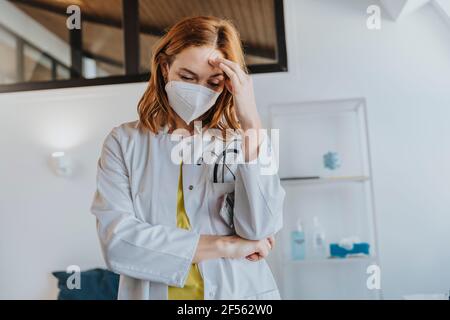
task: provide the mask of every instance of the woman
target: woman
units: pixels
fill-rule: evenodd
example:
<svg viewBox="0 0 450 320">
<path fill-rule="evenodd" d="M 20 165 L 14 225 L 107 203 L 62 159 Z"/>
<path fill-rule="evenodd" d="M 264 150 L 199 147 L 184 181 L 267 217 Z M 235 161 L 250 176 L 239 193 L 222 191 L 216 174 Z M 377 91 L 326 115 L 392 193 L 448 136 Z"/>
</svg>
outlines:
<svg viewBox="0 0 450 320">
<path fill-rule="evenodd" d="M 270 150 L 269 139 L 259 133 L 261 125 L 255 102 L 251 79 L 246 70 L 238 32 L 230 22 L 218 18 L 201 16 L 182 20 L 170 29 L 154 48 L 149 84 L 138 106 L 139 120 L 123 124 L 111 130 L 104 142 L 97 170 L 97 188 L 91 210 L 97 219 L 97 228 L 105 261 L 111 270 L 120 274 L 118 299 L 280 299 L 279 293 L 270 269 L 265 259 L 274 244 L 274 234 L 282 228 L 282 209 L 285 193 L 276 174 L 262 174 L 261 159 L 264 146 Z M 220 133 L 209 140 L 202 138 L 192 152 L 183 150 L 181 160 L 176 157 L 179 144 L 174 138 L 180 130 L 188 133 L 177 137 L 185 139 L 198 137 L 199 130 L 213 129 Z M 241 160 L 229 165 L 223 161 L 220 167 L 205 160 L 207 153 L 215 155 L 227 154 L 230 150 L 239 155 Z M 223 133 L 230 128 L 239 130 L 231 138 Z M 229 150 L 230 141 L 239 147 Z M 217 140 L 224 148 L 217 151 Z"/>
</svg>

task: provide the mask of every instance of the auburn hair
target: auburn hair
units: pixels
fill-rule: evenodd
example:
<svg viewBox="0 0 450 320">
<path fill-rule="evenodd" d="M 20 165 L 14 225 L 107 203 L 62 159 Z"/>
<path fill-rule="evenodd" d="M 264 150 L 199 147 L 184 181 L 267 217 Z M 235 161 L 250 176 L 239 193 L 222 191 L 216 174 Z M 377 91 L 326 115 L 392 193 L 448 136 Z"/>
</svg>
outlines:
<svg viewBox="0 0 450 320">
<path fill-rule="evenodd" d="M 249 73 L 245 64 L 243 51 L 239 33 L 231 21 L 212 16 L 197 16 L 183 19 L 171 27 L 153 48 L 151 63 L 151 75 L 146 89 L 138 104 L 137 109 L 139 116 L 139 126 L 149 130 L 155 134 L 161 129 L 167 125 L 171 128 L 175 128 L 175 114 L 169 104 L 165 88 L 165 81 L 163 73 L 163 67 L 164 63 L 171 65 L 177 54 L 187 48 L 194 46 L 210 46 L 220 51 L 224 57 L 239 64 L 245 73 Z M 224 87 L 214 106 L 199 118 L 206 129 L 219 129 L 223 132 L 228 129 L 240 129 L 240 125 L 237 119 L 233 97 L 231 93 Z"/>
</svg>

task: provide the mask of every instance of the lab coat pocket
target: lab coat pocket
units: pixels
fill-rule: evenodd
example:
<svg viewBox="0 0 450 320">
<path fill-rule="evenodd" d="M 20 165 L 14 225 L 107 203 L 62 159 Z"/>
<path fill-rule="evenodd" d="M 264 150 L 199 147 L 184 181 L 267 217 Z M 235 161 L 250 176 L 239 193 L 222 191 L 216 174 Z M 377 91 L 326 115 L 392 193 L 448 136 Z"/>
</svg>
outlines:
<svg viewBox="0 0 450 320">
<path fill-rule="evenodd" d="M 211 195 L 210 199 L 211 203 L 210 208 L 210 213 L 214 222 L 215 227 L 216 231 L 220 234 L 224 234 L 229 235 L 235 233 L 234 228 L 233 220 L 234 202 L 234 190 L 235 182 L 228 182 L 226 183 L 210 183 L 211 191 Z"/>
<path fill-rule="evenodd" d="M 222 193 L 226 193 L 234 191 L 235 186 L 235 182 L 233 181 L 231 182 L 216 182 L 218 183 L 210 182 L 210 183 L 214 192 L 219 194 Z"/>
<path fill-rule="evenodd" d="M 234 225 L 233 221 L 234 215 L 234 191 L 229 193 L 224 194 L 222 199 L 221 201 L 219 214 L 220 216 L 227 225 L 232 229 L 234 229 Z"/>
</svg>

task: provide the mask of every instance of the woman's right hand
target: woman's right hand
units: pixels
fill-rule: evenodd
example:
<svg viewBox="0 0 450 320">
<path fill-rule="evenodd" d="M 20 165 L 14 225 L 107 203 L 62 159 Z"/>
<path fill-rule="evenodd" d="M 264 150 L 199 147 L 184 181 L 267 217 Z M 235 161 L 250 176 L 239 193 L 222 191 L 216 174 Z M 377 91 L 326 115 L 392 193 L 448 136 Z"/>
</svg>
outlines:
<svg viewBox="0 0 450 320">
<path fill-rule="evenodd" d="M 248 240 L 235 235 L 231 236 L 209 235 L 201 235 L 192 262 L 194 263 L 198 263 L 204 260 L 222 258 L 245 258 L 251 261 L 258 261 L 267 257 L 270 251 L 274 247 L 275 239 L 271 236 L 262 240 Z"/>
<path fill-rule="evenodd" d="M 231 236 L 227 236 L 223 237 L 224 243 L 224 253 L 225 257 L 230 258 L 246 258 L 251 261 L 258 261 L 268 256 L 270 251 L 273 247 L 274 243 L 274 239 L 272 236 L 268 238 L 260 240 L 248 240 L 235 235 Z"/>
</svg>

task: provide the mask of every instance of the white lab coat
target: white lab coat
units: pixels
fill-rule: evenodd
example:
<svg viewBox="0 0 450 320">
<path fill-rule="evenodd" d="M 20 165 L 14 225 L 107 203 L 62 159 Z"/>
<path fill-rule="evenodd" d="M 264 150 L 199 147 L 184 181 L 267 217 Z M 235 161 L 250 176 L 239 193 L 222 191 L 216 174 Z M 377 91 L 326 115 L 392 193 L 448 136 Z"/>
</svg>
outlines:
<svg viewBox="0 0 450 320">
<path fill-rule="evenodd" d="M 193 257 L 201 234 L 224 235 L 236 234 L 246 239 L 263 239 L 278 232 L 282 227 L 282 210 L 285 192 L 281 186 L 278 175 L 261 175 L 258 163 L 241 163 L 236 166 L 235 182 L 213 183 L 211 176 L 212 164 L 183 164 L 183 188 L 186 211 L 193 229 L 187 230 L 176 227 L 176 204 L 179 174 L 179 165 L 171 162 L 171 149 L 177 142 L 171 140 L 166 128 L 155 134 L 138 129 L 136 120 L 113 128 L 104 141 L 97 169 L 97 187 L 90 211 L 96 216 L 98 233 L 104 258 L 109 269 L 120 274 L 118 299 L 158 299 L 163 300 L 168 298 L 168 286 L 183 287 L 190 269 Z M 198 266 L 204 281 L 204 299 L 280 299 L 278 288 L 271 271 L 265 259 L 255 262 L 244 259 L 221 258 L 202 261 Z M 220 200 L 224 193 L 231 192 L 235 187 L 235 198 L 233 224 L 227 224 L 218 212 Z"/>
</svg>

